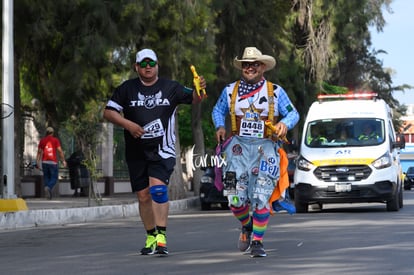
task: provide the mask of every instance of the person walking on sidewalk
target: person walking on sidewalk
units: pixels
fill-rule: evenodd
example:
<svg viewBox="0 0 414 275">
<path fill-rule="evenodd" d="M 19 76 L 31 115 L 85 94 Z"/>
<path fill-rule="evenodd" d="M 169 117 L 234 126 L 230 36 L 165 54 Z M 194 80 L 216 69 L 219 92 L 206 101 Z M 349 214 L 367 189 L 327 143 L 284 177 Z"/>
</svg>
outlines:
<svg viewBox="0 0 414 275">
<path fill-rule="evenodd" d="M 59 163 L 57 154 L 59 154 L 60 159 L 64 167 L 66 167 L 66 163 L 60 141 L 57 137 L 54 136 L 54 129 L 51 127 L 47 127 L 46 132 L 46 136 L 41 139 L 38 145 L 38 149 L 36 161 L 36 167 L 43 171 L 43 177 L 45 193 L 48 199 L 52 199 L 52 191 L 58 180 L 58 171 Z"/>
<path fill-rule="evenodd" d="M 256 47 L 246 47 L 241 59 L 235 58 L 233 63 L 235 67 L 241 71 L 241 79 L 226 86 L 223 90 L 212 111 L 212 117 L 216 130 L 216 136 L 219 143 L 227 141 L 223 144 L 227 163 L 223 168 L 224 182 L 236 182 L 235 195 L 229 196 L 230 208 L 233 214 L 241 222 L 242 230 L 239 239 L 238 247 L 243 252 L 249 249 L 252 257 L 263 257 L 267 256 L 262 243 L 270 215 L 271 206 L 269 201 L 280 175 L 279 164 L 280 154 L 278 153 L 281 148 L 277 140 L 286 136 L 287 131 L 293 128 L 299 120 L 299 115 L 283 88 L 278 85 L 272 83 L 264 78 L 264 73 L 274 68 L 276 61 L 272 56 L 262 54 Z M 225 117 L 230 114 L 232 137 L 226 141 Z M 286 190 L 282 190 L 283 194 L 275 201 L 277 206 L 276 211 L 281 207 L 287 206 L 283 196 Z M 276 129 L 277 133 L 265 126 L 266 119 Z M 292 210 L 285 208 L 289 213 Z M 279 115 L 283 118 L 278 120 Z"/>
<path fill-rule="evenodd" d="M 158 77 L 159 64 L 156 53 L 150 49 L 142 49 L 136 55 L 136 62 L 134 67 L 139 76 L 124 82 L 116 89 L 107 104 L 104 111 L 104 118 L 111 122 L 124 128 L 125 150 L 125 155 L 131 183 L 132 191 L 136 192 L 139 205 L 139 213 L 147 233 L 145 245 L 140 254 L 147 255 L 156 253 L 163 255 L 168 255 L 166 236 L 167 223 L 169 206 L 168 189 L 169 180 L 176 163 L 175 140 L 175 117 L 176 109 L 179 104 L 190 104 L 199 102 L 196 91 L 179 84 L 178 82 Z M 204 78 L 200 76 L 201 89 L 206 87 Z"/>
</svg>

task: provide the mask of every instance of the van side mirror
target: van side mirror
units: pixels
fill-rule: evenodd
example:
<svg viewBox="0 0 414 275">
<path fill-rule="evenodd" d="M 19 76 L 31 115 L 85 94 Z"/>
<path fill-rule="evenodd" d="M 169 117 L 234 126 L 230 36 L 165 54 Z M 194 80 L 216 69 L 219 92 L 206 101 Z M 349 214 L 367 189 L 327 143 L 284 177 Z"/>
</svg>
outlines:
<svg viewBox="0 0 414 275">
<path fill-rule="evenodd" d="M 405 139 L 404 134 L 397 134 L 396 137 L 396 142 L 395 142 L 393 147 L 396 148 L 404 149 L 405 147 Z"/>
</svg>

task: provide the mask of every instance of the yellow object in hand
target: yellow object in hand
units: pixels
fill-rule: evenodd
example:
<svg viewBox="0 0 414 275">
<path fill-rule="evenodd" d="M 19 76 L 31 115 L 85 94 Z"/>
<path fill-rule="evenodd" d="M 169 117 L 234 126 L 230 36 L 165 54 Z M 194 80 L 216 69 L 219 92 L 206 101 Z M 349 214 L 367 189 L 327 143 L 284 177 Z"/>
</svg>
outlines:
<svg viewBox="0 0 414 275">
<path fill-rule="evenodd" d="M 270 120 L 266 120 L 265 123 L 265 125 L 271 129 L 271 131 L 277 135 L 278 135 L 278 131 L 275 126 L 275 124 L 274 126 Z M 287 136 L 281 137 L 278 136 L 278 138 L 279 138 L 283 141 L 287 143 L 289 143 L 289 142 L 286 137 Z"/>
<path fill-rule="evenodd" d="M 196 70 L 194 65 L 191 65 L 190 68 L 193 74 L 193 81 L 197 94 L 199 98 L 206 97 L 207 97 L 207 95 L 205 89 L 201 89 L 200 83 L 200 79 L 198 74 Z M 201 94 L 202 91 L 202 96 Z"/>
</svg>

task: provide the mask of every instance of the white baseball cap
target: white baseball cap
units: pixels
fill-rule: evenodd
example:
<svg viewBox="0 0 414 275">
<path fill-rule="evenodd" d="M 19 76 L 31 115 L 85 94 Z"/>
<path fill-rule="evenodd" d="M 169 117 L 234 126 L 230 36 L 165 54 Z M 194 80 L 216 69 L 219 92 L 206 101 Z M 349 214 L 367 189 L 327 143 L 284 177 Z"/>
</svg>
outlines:
<svg viewBox="0 0 414 275">
<path fill-rule="evenodd" d="M 148 58 L 154 61 L 157 61 L 157 57 L 154 51 L 150 49 L 141 49 L 136 55 L 136 62 L 138 63 L 144 60 L 144 59 Z"/>
</svg>

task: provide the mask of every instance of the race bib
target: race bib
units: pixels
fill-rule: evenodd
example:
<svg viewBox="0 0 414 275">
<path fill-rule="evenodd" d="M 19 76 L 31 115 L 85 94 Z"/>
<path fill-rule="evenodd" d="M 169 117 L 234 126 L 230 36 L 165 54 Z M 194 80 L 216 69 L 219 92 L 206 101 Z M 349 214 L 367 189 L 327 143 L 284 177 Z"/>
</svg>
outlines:
<svg viewBox="0 0 414 275">
<path fill-rule="evenodd" d="M 143 128 L 145 130 L 145 134 L 141 136 L 141 139 L 147 139 L 156 138 L 164 135 L 165 133 L 162 123 L 160 119 L 157 119 L 145 125 Z"/>
<path fill-rule="evenodd" d="M 244 137 L 248 137 L 263 138 L 264 136 L 264 128 L 265 130 L 264 121 L 262 120 L 258 120 L 258 121 L 242 119 L 240 124 L 240 128 L 239 135 Z"/>
</svg>

